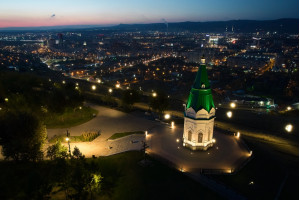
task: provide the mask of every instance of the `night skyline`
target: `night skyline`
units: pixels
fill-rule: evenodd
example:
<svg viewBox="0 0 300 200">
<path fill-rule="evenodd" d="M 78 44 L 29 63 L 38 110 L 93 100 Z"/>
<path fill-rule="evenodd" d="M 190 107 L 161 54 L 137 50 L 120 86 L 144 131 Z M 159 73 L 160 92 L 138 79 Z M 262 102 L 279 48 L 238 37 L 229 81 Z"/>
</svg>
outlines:
<svg viewBox="0 0 300 200">
<path fill-rule="evenodd" d="M 26 1 L 14 0 L 16 1 L 3 2 L 0 11 L 0 27 L 27 27 L 50 26 L 77 25 L 114 25 L 122 23 L 126 24 L 143 23 L 162 23 L 166 22 L 201 21 L 220 21 L 244 19 L 253 20 L 269 20 L 283 18 L 298 18 L 299 14 L 299 3 L 295 0 L 285 2 L 278 0 L 274 1 L 266 0 L 261 1 L 257 0 L 246 2 L 242 2 L 235 0 L 223 1 L 217 0 L 201 2 L 194 0 L 184 1 L 145 1 L 141 2 L 134 0 L 123 2 L 119 0 L 113 2 L 109 1 L 97 1 L 93 0 L 85 1 L 80 0 L 69 3 L 69 1 L 47 1 L 38 2 L 32 0 Z"/>
</svg>

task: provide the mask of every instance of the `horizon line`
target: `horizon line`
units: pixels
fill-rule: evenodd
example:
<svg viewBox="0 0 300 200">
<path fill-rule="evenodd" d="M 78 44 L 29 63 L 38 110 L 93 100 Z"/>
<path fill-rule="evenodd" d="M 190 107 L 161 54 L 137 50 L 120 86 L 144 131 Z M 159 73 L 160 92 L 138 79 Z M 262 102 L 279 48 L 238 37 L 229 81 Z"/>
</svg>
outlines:
<svg viewBox="0 0 300 200">
<path fill-rule="evenodd" d="M 104 28 L 107 27 L 111 27 L 121 25 L 136 25 L 145 24 L 143 25 L 152 24 L 165 24 L 166 22 L 153 22 L 148 23 L 139 22 L 141 23 L 127 23 L 109 24 L 78 24 L 60 25 L 42 26 L 16 26 L 0 27 L 0 30 L 7 29 L 5 30 L 12 29 L 26 29 L 32 28 L 36 29 L 41 28 L 63 27 L 82 26 L 90 26 L 90 28 L 97 27 L 97 28 L 100 27 Z M 167 22 L 168 23 L 168 24 L 181 23 L 189 22 L 196 23 L 215 22 L 220 22 L 239 21 L 270 21 L 286 19 L 298 19 L 299 21 L 299 18 L 277 18 L 275 19 L 240 19 L 222 20 L 216 20 L 208 21 L 210 20 L 204 21 L 183 21 L 171 22 Z"/>
</svg>

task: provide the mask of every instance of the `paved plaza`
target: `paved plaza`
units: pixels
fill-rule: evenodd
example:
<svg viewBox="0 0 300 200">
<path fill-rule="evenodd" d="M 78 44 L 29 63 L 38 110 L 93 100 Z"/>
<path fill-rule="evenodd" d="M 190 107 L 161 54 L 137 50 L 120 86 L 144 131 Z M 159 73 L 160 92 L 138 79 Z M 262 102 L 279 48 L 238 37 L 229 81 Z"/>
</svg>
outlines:
<svg viewBox="0 0 300 200">
<path fill-rule="evenodd" d="M 149 154 L 154 154 L 175 164 L 178 169 L 182 169 L 186 171 L 191 171 L 194 169 L 234 169 L 249 157 L 249 151 L 240 143 L 238 138 L 214 131 L 214 137 L 216 141 L 215 145 L 206 151 L 192 151 L 182 146 L 182 139 L 183 127 L 178 125 L 172 130 L 168 124 L 146 119 L 141 115 L 134 115 L 115 110 L 105 107 L 90 104 L 90 106 L 99 112 L 95 118 L 81 125 L 69 128 L 60 129 L 47 129 L 49 139 L 55 135 L 66 134 L 66 130 L 68 129 L 71 135 L 80 135 L 85 131 L 101 131 L 101 135 L 91 142 L 86 142 L 70 143 L 71 152 L 76 145 L 86 157 L 99 156 L 107 156 L 123 152 L 142 149 L 143 141 L 146 141 L 149 146 L 147 150 Z M 141 131 L 148 130 L 148 136 L 137 134 L 131 135 L 114 140 L 106 140 L 112 135 L 118 132 Z M 49 144 L 44 147 L 45 152 Z M 66 147 L 68 143 L 63 143 Z"/>
<path fill-rule="evenodd" d="M 59 135 L 66 134 L 67 129 L 72 136 L 80 136 L 83 132 L 88 131 L 100 131 L 102 135 L 95 140 L 105 140 L 115 133 L 121 132 L 142 131 L 146 130 L 158 124 L 158 122 L 153 121 L 145 119 L 141 117 L 137 117 L 131 114 L 128 114 L 120 111 L 105 107 L 92 104 L 86 104 L 98 111 L 98 115 L 91 120 L 83 124 L 74 127 L 58 129 L 47 129 L 49 139 L 55 135 Z"/>
<path fill-rule="evenodd" d="M 183 129 L 182 125 L 178 125 L 172 130 L 168 124 L 149 120 L 145 118 L 104 107 L 91 104 L 91 106 L 99 112 L 95 118 L 86 123 L 68 129 L 71 135 L 80 135 L 85 131 L 92 130 L 96 131 L 101 130 L 101 135 L 92 142 L 71 143 L 71 149 L 77 146 L 86 157 L 97 156 L 106 156 L 127 151 L 142 149 L 142 142 L 146 140 L 149 147 L 147 150 L 149 154 L 155 154 L 173 163 L 177 168 L 189 171 L 196 169 L 225 169 L 230 171 L 238 166 L 249 157 L 249 152 L 241 143 L 238 138 L 221 133 L 215 130 L 214 135 L 216 142 L 213 147 L 205 151 L 192 151 L 182 146 L 182 137 Z M 117 132 L 140 131 L 147 131 L 148 135 L 145 139 L 145 135 L 132 135 L 115 140 L 110 141 L 106 140 L 112 135 Z M 48 137 L 60 134 L 65 134 L 67 129 L 48 129 Z"/>
<path fill-rule="evenodd" d="M 72 136 L 77 136 L 81 135 L 84 131 L 100 131 L 101 135 L 91 142 L 86 142 L 70 143 L 71 151 L 76 145 L 86 157 L 92 157 L 92 155 L 99 156 L 107 156 L 127 151 L 138 150 L 142 149 L 142 141 L 145 141 L 145 135 L 132 135 L 115 140 L 110 141 L 106 140 L 115 133 L 122 132 L 141 131 L 145 131 L 151 128 L 160 124 L 159 122 L 148 120 L 144 118 L 125 113 L 120 111 L 105 107 L 92 104 L 87 104 L 98 111 L 98 115 L 93 119 L 81 125 L 69 128 L 57 129 L 47 129 L 49 139 L 55 135 L 66 135 L 66 131 L 68 130 Z M 67 143 L 62 143 L 65 145 Z M 45 151 L 47 147 L 46 144 Z"/>
<path fill-rule="evenodd" d="M 193 151 L 182 146 L 182 139 L 183 127 L 176 127 L 172 129 L 168 126 L 160 126 L 150 131 L 146 141 L 150 147 L 148 151 L 151 154 L 155 154 L 166 159 L 174 164 L 178 169 L 182 169 L 186 171 L 191 171 L 201 169 L 213 169 L 228 170 L 229 173 L 231 169 L 234 169 L 246 160 L 250 155 L 248 150 L 241 143 L 239 138 L 221 133 L 215 130 L 214 135 L 216 142 L 213 147 L 210 148 L 206 151 Z"/>
</svg>

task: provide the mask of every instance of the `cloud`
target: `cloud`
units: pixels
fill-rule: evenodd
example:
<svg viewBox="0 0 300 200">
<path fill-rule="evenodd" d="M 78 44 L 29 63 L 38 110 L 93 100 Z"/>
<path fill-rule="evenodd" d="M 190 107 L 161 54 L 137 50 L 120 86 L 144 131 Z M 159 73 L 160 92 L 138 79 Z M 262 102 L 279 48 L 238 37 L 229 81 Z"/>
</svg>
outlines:
<svg viewBox="0 0 300 200">
<path fill-rule="evenodd" d="M 49 17 L 52 18 L 53 18 L 57 15 L 53 14 Z"/>
</svg>

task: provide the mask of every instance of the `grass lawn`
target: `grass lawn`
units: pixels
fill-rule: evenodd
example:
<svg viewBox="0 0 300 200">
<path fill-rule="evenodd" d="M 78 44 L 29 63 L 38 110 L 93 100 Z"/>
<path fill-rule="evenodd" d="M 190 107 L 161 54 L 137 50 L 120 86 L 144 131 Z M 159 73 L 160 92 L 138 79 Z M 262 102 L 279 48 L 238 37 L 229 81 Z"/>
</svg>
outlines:
<svg viewBox="0 0 300 200">
<path fill-rule="evenodd" d="M 93 114 L 97 114 L 98 112 L 97 110 L 91 109 L 93 108 L 83 106 L 82 109 L 77 109 L 75 110 L 71 109 L 67 109 L 64 113 L 60 114 L 54 114 L 52 113 L 45 117 L 45 123 L 47 127 L 48 128 L 66 128 L 74 126 L 79 125 L 86 122 L 90 120 L 94 117 Z"/>
<path fill-rule="evenodd" d="M 88 159 L 88 162 L 92 162 L 100 167 L 101 174 L 103 177 L 101 189 L 103 191 L 97 196 L 92 199 L 106 200 L 110 199 L 119 200 L 166 199 L 199 199 L 200 194 L 202 199 L 222 199 L 208 189 L 193 181 L 177 170 L 169 168 L 156 160 L 152 160 L 152 165 L 147 167 L 143 167 L 138 164 L 143 158 L 142 152 L 128 152 L 120 154 L 107 157 L 101 157 L 94 159 Z M 53 165 L 53 161 L 44 161 L 40 163 L 16 163 L 15 162 L 0 162 L 0 181 L 0 199 L 32 199 L 36 193 L 46 189 L 43 181 L 51 181 L 55 175 L 53 172 L 59 169 Z M 65 199 L 63 191 L 51 195 L 51 199 Z M 54 190 L 58 189 L 55 185 Z"/>
<path fill-rule="evenodd" d="M 145 134 L 145 132 L 143 131 L 135 131 L 133 132 L 127 132 L 117 133 L 113 134 L 110 138 L 107 139 L 109 140 L 113 140 L 123 137 L 134 134 Z"/>
<path fill-rule="evenodd" d="M 255 140 L 247 139 L 247 142 L 253 151 L 254 158 L 240 171 L 234 175 L 213 175 L 212 177 L 220 181 L 234 189 L 244 195 L 250 199 L 274 199 L 278 194 L 279 189 L 284 180 L 287 175 L 288 177 L 279 196 L 279 199 L 299 199 L 298 193 L 299 183 L 299 170 L 298 172 L 299 165 L 299 161 L 298 157 L 280 152 L 279 152 L 272 148 L 272 146 L 265 143 L 261 143 Z"/>
</svg>

